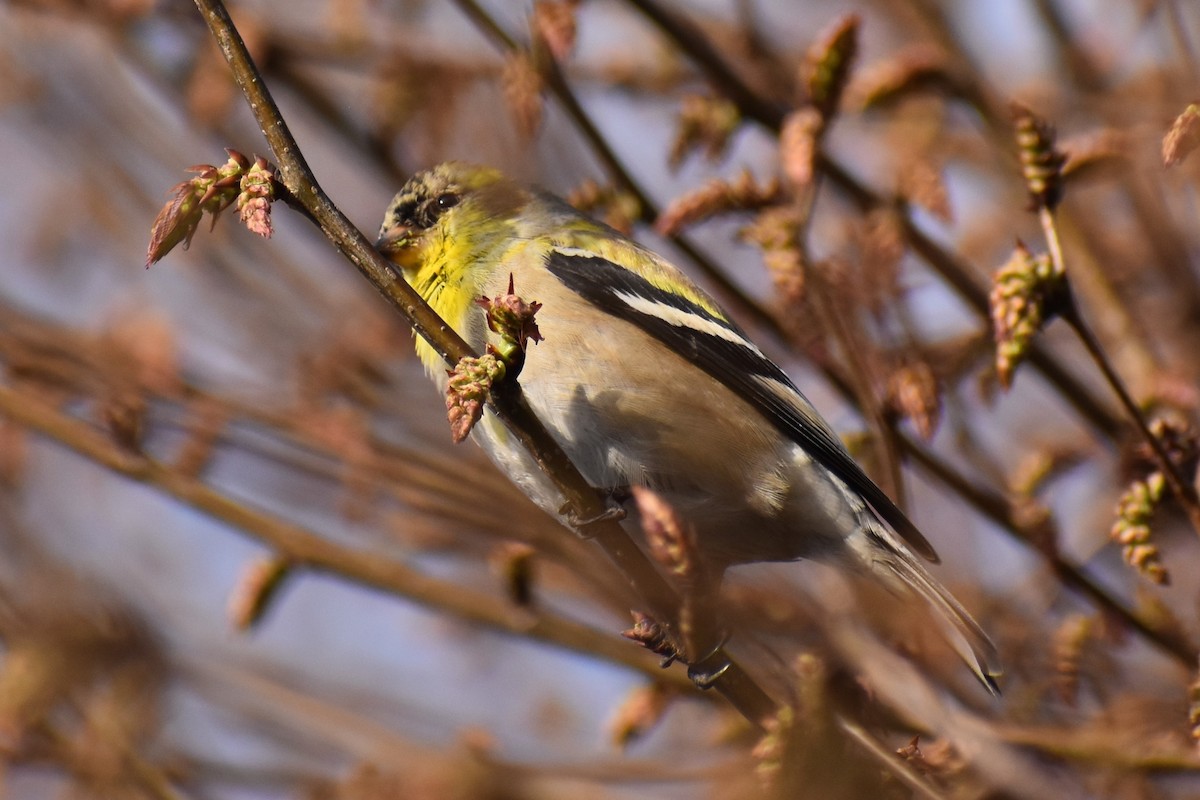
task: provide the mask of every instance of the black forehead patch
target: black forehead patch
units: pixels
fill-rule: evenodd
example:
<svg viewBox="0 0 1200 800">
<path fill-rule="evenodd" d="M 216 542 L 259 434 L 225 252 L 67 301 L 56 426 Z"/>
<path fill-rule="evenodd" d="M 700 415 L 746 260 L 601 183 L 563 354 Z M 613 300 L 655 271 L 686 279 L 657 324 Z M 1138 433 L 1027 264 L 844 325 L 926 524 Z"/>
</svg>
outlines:
<svg viewBox="0 0 1200 800">
<path fill-rule="evenodd" d="M 453 184 L 447 177 L 428 172 L 412 177 L 394 200 L 385 224 L 403 225 L 420 229 L 428 229 L 434 225 L 443 212 L 458 203 L 458 193 Z"/>
</svg>

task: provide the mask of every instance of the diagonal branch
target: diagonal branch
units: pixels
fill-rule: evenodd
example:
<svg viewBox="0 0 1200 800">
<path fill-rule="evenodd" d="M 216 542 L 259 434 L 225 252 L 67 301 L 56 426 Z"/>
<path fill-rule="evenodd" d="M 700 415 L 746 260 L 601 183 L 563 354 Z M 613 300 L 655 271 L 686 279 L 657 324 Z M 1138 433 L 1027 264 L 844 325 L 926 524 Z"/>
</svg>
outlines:
<svg viewBox="0 0 1200 800">
<path fill-rule="evenodd" d="M 198 7 L 227 60 L 275 156 L 284 185 L 309 212 L 330 240 L 413 326 L 450 365 L 474 355 L 468 345 L 440 318 L 376 251 L 319 187 L 222 2 L 215 0 L 195 0 Z M 678 618 L 679 601 L 676 593 L 616 521 L 602 518 L 607 510 L 605 500 L 582 477 L 528 407 L 517 383 L 509 380 L 494 391 L 490 407 L 563 494 L 578 519 L 598 519 L 587 530 L 626 574 L 656 617 L 670 625 Z M 760 725 L 774 711 L 775 703 L 717 644 L 708 659 L 717 660 L 725 666 L 713 684 L 748 720 Z M 718 642 L 715 631 L 710 634 L 709 641 Z"/>
<path fill-rule="evenodd" d="M 1096 336 L 1081 314 L 1075 303 L 1071 302 L 1062 314 L 1063 319 L 1077 335 L 1115 393 L 1140 434 L 1147 443 L 1161 471 L 1177 500 L 1183 508 L 1195 532 L 1200 536 L 1200 501 L 1193 483 L 1182 474 L 1161 440 L 1152 432 L 1146 419 L 1121 378 L 1116 371 Z M 1058 229 L 1055 210 L 1043 204 L 1038 211 L 1051 259 L 1059 274 L 1068 274 Z"/>
</svg>

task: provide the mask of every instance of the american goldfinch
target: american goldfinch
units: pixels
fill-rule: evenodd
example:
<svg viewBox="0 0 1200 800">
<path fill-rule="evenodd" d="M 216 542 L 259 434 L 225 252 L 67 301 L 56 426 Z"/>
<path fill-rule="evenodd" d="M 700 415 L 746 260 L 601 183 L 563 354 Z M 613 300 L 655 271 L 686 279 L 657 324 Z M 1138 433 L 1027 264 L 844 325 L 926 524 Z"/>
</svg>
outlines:
<svg viewBox="0 0 1200 800">
<path fill-rule="evenodd" d="M 894 592 L 921 597 L 932 607 L 950 642 L 989 690 L 996 692 L 997 661 L 992 643 L 958 601 L 931 576 L 917 556 L 936 563 L 936 553 L 922 534 L 854 462 L 829 426 L 790 380 L 730 319 L 717 303 L 668 261 L 547 193 L 512 182 L 493 168 L 450 162 L 412 177 L 388 206 L 377 245 L 440 316 L 479 352 L 498 342 L 476 300 L 505 294 L 511 279 L 520 297 L 543 304 L 535 319 L 544 339 L 528 350 L 519 380 L 529 404 L 582 474 L 594 487 L 614 491 L 640 485 L 654 489 L 694 527 L 701 555 L 713 575 L 739 563 L 817 558 L 872 575 Z M 471 433 L 501 470 L 546 511 L 557 516 L 564 499 L 531 458 L 489 412 Z M 446 389 L 446 367 L 432 348 L 418 337 L 417 349 L 430 374 Z"/>
</svg>

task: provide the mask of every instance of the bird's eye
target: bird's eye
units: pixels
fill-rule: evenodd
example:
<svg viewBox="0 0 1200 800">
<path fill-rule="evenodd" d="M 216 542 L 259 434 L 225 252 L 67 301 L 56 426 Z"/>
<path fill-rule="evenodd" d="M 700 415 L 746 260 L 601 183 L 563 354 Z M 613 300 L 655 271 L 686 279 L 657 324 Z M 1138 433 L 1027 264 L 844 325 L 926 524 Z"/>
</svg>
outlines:
<svg viewBox="0 0 1200 800">
<path fill-rule="evenodd" d="M 437 208 L 434 201 L 428 200 L 419 206 L 415 215 L 415 222 L 418 228 L 427 229 L 434 225 L 440 212 Z"/>
<path fill-rule="evenodd" d="M 430 228 L 435 225 L 438 219 L 444 211 L 457 205 L 460 199 L 458 195 L 453 193 L 445 193 L 433 198 L 426 200 L 417 211 L 416 222 L 420 228 Z"/>
</svg>

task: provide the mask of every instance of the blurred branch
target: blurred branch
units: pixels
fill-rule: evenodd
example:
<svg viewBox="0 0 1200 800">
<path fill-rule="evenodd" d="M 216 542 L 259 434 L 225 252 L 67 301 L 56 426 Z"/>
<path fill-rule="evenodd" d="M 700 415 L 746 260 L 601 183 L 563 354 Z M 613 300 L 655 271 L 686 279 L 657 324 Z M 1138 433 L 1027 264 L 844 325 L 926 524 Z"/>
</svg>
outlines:
<svg viewBox="0 0 1200 800">
<path fill-rule="evenodd" d="M 381 558 L 377 552 L 356 550 L 336 544 L 302 527 L 245 506 L 192 477 L 145 456 L 122 448 L 99 430 L 56 409 L 33 393 L 0 385 L 0 414 L 65 446 L 80 455 L 120 475 L 151 486 L 201 512 L 255 538 L 301 567 L 338 575 L 468 621 L 524 637 L 542 641 L 625 666 L 657 680 L 680 685 L 691 685 L 680 675 L 663 672 L 652 658 L 618 639 L 566 619 L 534 609 L 521 609 L 496 600 L 496 596 L 425 576 L 393 560 Z"/>
<path fill-rule="evenodd" d="M 1187 668 L 1193 667 L 1200 654 L 1196 647 L 1173 632 L 1141 617 L 1111 595 L 1080 568 L 1064 560 L 1055 550 L 1052 542 L 1039 541 L 1037 533 L 1021 520 L 1017 510 L 1008 499 L 996 492 L 973 483 L 929 450 L 904 435 L 899 439 L 906 453 L 941 482 L 953 490 L 982 514 L 1044 557 L 1063 584 L 1080 592 L 1106 613 L 1110 614 L 1171 655 Z"/>
<path fill-rule="evenodd" d="M 625 614 L 631 599 L 616 568 L 596 560 L 594 549 L 577 537 L 562 535 L 562 527 L 529 502 L 522 508 L 513 507 L 501 518 L 478 502 L 480 495 L 511 506 L 525 499 L 513 486 L 478 457 L 467 464 L 461 453 L 430 452 L 418 445 L 385 441 L 366 426 L 348 432 L 328 428 L 340 420 L 335 410 L 317 406 L 318 400 L 301 401 L 299 407 L 281 408 L 275 403 L 243 402 L 209 392 L 187 380 L 155 381 L 125 355 L 105 344 L 107 333 L 97 337 L 66 329 L 0 302 L 0 362 L 26 380 L 102 406 L 119 385 L 153 403 L 156 426 L 176 430 L 188 438 L 171 461 L 180 472 L 199 475 L 223 447 L 290 469 L 293 474 L 318 477 L 351 493 L 369 497 L 379 493 L 401 505 L 455 524 L 460 530 L 464 524 L 498 540 L 521 539 L 562 564 L 593 588 L 592 604 L 599 598 L 616 613 Z M 336 340 L 329 348 L 330 359 L 346 366 L 368 355 L 360 352 L 347 354 Z M 386 372 L 384 364 L 363 364 L 379 376 Z M 304 368 L 309 377 L 322 370 L 310 362 Z M 387 384 L 380 391 L 390 392 L 394 386 Z"/>
<path fill-rule="evenodd" d="M 1088 91 L 1097 91 L 1104 86 L 1104 77 L 1100 69 L 1088 51 L 1072 36 L 1062 10 L 1055 0 L 1035 0 L 1034 6 L 1044 26 L 1059 50 L 1068 73 L 1077 85 Z"/>
<path fill-rule="evenodd" d="M 928 447 L 898 429 L 893 429 L 896 440 L 905 455 L 1017 541 L 1028 547 L 1045 559 L 1058 578 L 1067 586 L 1079 592 L 1106 613 L 1111 615 L 1179 661 L 1184 667 L 1191 668 L 1200 656 L 1200 650 L 1171 630 L 1144 618 L 1102 587 L 1081 568 L 1063 559 L 1052 542 L 1045 539 L 1047 531 L 1035 529 L 1020 513 L 1012 501 L 1001 493 L 973 481 Z M 822 365 L 825 376 L 844 398 L 853 397 L 853 391 L 845 377 L 830 365 Z"/>
<path fill-rule="evenodd" d="M 414 327 L 451 366 L 474 354 L 463 340 L 439 318 L 410 286 L 396 275 L 392 268 L 333 204 L 317 184 L 220 0 L 195 0 L 232 69 L 279 164 L 283 181 L 293 195 L 308 209 L 328 238 Z M 583 478 L 527 406 L 515 381 L 508 381 L 495 390 L 490 405 L 511 432 L 532 455 L 568 501 L 577 519 L 594 520 L 587 531 L 625 572 L 650 608 L 671 626 L 677 618 L 679 603 L 677 595 L 614 519 L 606 518 L 606 501 Z M 704 658 L 722 666 L 713 685 L 751 721 L 759 724 L 774 709 L 774 701 L 722 650 L 715 630 L 705 638 L 714 645 Z"/>
<path fill-rule="evenodd" d="M 886 197 L 875 192 L 853 176 L 845 167 L 823 151 L 817 155 L 817 167 L 862 210 L 894 209 L 898 212 L 901 231 L 915 253 L 922 257 L 967 303 L 980 317 L 986 319 L 988 312 L 987 291 L 975 277 L 971 266 L 921 231 L 903 199 Z M 786 109 L 761 97 L 738 77 L 701 31 L 680 15 L 665 9 L 655 0 L 629 0 L 703 70 L 716 86 L 739 105 L 744 114 L 776 133 L 781 129 Z M 1097 431 L 1110 440 L 1115 439 L 1121 427 L 1113 413 L 1093 395 L 1092 391 L 1069 373 L 1055 357 L 1039 347 L 1034 347 L 1028 359 L 1059 392 L 1065 401 L 1076 409 Z"/>
<path fill-rule="evenodd" d="M 627 0 L 634 7 L 650 20 L 702 69 L 717 89 L 735 103 L 745 115 L 774 131 L 778 133 L 788 109 L 786 105 L 762 97 L 755 91 L 735 72 L 702 31 L 683 15 L 663 7 L 655 0 Z"/>
<path fill-rule="evenodd" d="M 1159 8 L 1165 8 L 1168 27 L 1177 50 L 1182 58 L 1186 62 L 1190 76 L 1194 80 L 1200 76 L 1200 62 L 1187 31 L 1187 26 L 1180 9 L 1178 0 L 1163 0 L 1157 4 Z"/>
<path fill-rule="evenodd" d="M 121 748 L 120 758 L 123 771 L 130 775 L 134 784 L 146 792 L 146 795 L 154 800 L 187 800 L 188 795 L 182 793 L 174 787 L 163 769 L 147 760 L 129 746 L 115 745 Z M 62 759 L 63 763 L 69 767 L 82 757 L 79 746 L 65 733 L 47 720 L 39 726 L 39 732 L 58 753 L 57 757 Z M 85 785 L 79 788 L 94 790 L 98 787 Z M 79 770 L 86 775 L 86 769 Z"/>
<path fill-rule="evenodd" d="M 457 742 L 432 744 L 400 734 L 365 710 L 355 710 L 296 688 L 288 676 L 265 674 L 226 663 L 198 661 L 184 666 L 200 683 L 199 690 L 207 701 L 231 713 L 248 714 L 268 727 L 303 731 L 325 750 L 333 749 L 353 758 L 384 761 L 389 771 L 411 772 L 432 762 L 451 761 L 450 770 L 460 773 L 462 755 L 467 755 L 497 773 L 489 776 L 491 782 L 500 781 L 510 788 L 513 781 L 534 783 L 525 790 L 539 797 L 534 782 L 573 779 L 601 785 L 651 781 L 697 781 L 739 766 L 736 756 L 725 763 L 697 766 L 677 765 L 670 769 L 653 760 L 641 761 L 625 756 L 576 764 L 555 764 L 538 758 L 532 763 L 510 760 L 482 745 L 471 746 L 471 732 L 463 732 Z M 232 768 L 227 764 L 215 761 L 197 762 L 193 759 L 188 762 L 207 776 L 224 774 Z M 271 784 L 300 783 L 302 776 L 284 773 L 270 779 Z M 424 797 L 439 797 L 425 788 Z M 385 794 L 379 800 L 397 795 Z"/>
<path fill-rule="evenodd" d="M 1140 740 L 1126 731 L 1097 728 L 1073 727 L 1069 729 L 1026 726 L 1021 727 L 1001 725 L 997 732 L 1004 741 L 1037 750 L 1055 758 L 1092 765 L 1096 768 L 1168 773 L 1195 773 L 1200 770 L 1200 759 L 1195 752 L 1167 741 Z"/>
</svg>

